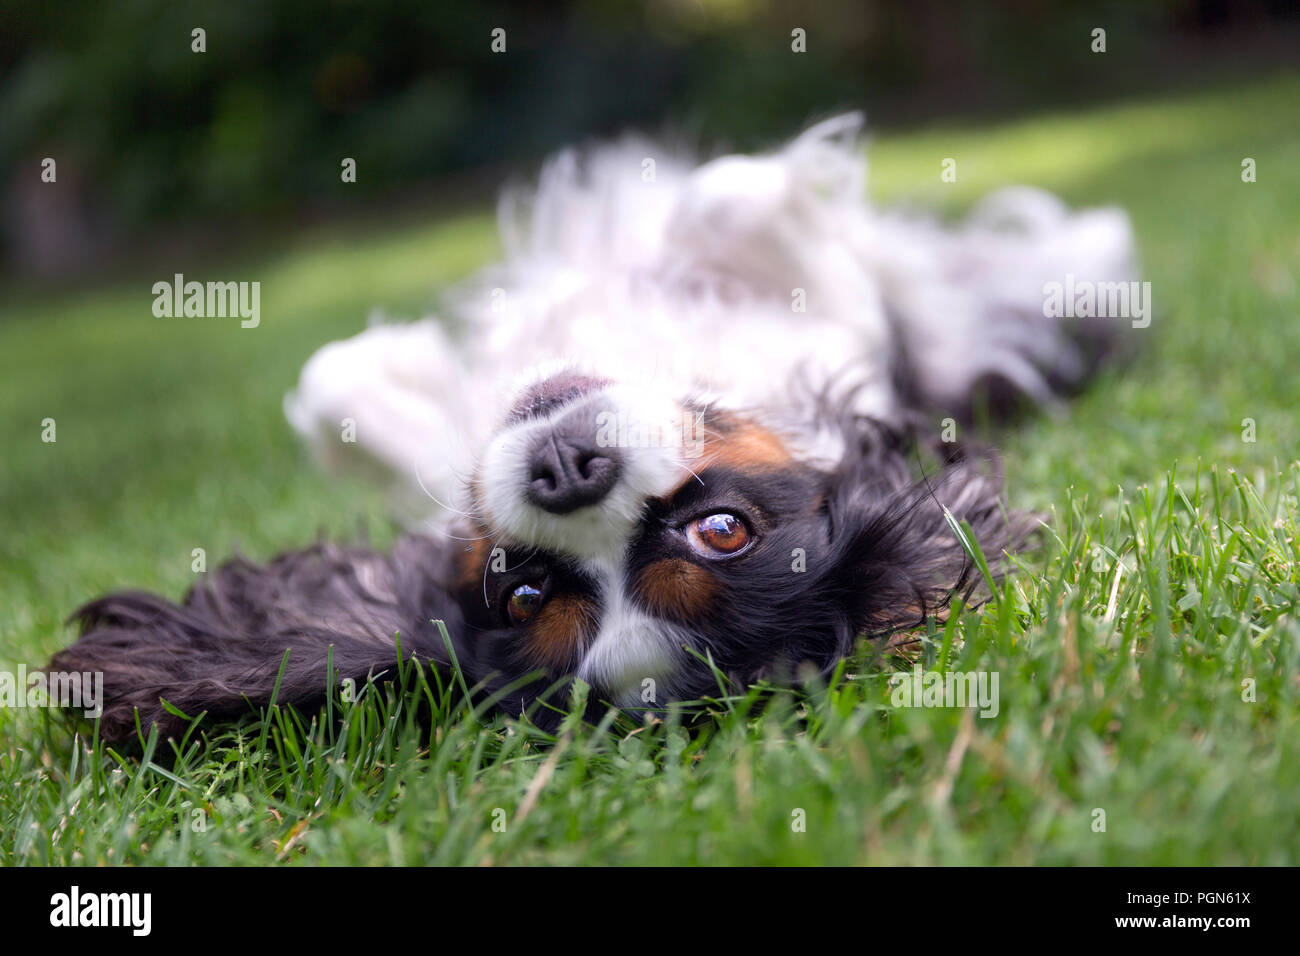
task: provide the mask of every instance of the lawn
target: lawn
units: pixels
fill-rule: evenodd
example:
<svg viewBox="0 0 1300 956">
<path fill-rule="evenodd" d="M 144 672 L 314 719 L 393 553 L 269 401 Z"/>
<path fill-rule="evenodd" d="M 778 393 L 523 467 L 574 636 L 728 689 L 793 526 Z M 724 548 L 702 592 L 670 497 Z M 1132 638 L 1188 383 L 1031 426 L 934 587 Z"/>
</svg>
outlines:
<svg viewBox="0 0 1300 956">
<path fill-rule="evenodd" d="M 1293 864 L 1300 862 L 1300 516 L 1300 317 L 1300 129 L 1294 121 L 1300 77 L 1283 76 L 1242 86 L 981 126 L 947 125 L 877 140 L 870 150 L 872 195 L 958 213 L 992 186 L 1025 181 L 1056 190 L 1073 204 L 1121 203 L 1132 214 L 1157 312 L 1132 365 L 1104 377 L 1071 407 L 986 436 L 1004 451 L 1011 503 L 1047 512 L 1049 531 L 985 608 L 964 610 L 917 636 L 925 667 L 998 673 L 1001 710 L 988 720 L 963 709 L 893 707 L 888 676 L 911 663 L 866 647 L 825 687 L 773 693 L 762 709 L 744 689 L 644 726 L 612 713 L 596 727 L 570 718 L 555 736 L 506 718 L 471 713 L 455 692 L 436 697 L 432 723 L 415 720 L 417 706 L 434 696 L 417 673 L 405 694 L 369 688 L 358 703 L 333 702 L 333 720 L 279 711 L 128 756 L 73 736 L 44 710 L 0 709 L 0 861 L 12 864 L 726 863 Z M 324 536 L 385 542 L 395 533 L 380 493 L 357 482 L 330 481 L 312 468 L 284 421 L 280 403 L 306 356 L 321 343 L 359 329 L 374 310 L 409 318 L 431 307 L 438 290 L 494 255 L 492 216 L 483 214 L 381 230 L 320 229 L 216 265 L 177 254 L 150 275 L 96 289 L 0 296 L 0 670 L 38 664 L 73 637 L 62 619 L 82 601 L 112 587 L 143 586 L 177 598 L 193 583 L 193 548 L 215 562 L 237 548 L 256 558 Z M 231 320 L 154 318 L 151 283 L 180 271 L 262 283 L 262 325 L 252 331 Z M 958 182 L 939 181 L 942 158 L 957 159 Z M 1242 158 L 1256 160 L 1259 181 L 1242 183 Z M 41 441 L 45 418 L 56 420 L 57 442 Z"/>
</svg>

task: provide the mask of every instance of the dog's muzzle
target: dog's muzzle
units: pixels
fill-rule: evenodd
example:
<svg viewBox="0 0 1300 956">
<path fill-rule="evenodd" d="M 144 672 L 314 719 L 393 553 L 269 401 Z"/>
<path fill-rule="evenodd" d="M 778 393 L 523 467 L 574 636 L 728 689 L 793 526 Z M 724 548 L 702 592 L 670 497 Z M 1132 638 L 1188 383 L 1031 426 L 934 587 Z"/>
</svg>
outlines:
<svg viewBox="0 0 1300 956">
<path fill-rule="evenodd" d="M 670 492 L 689 474 L 681 447 L 663 439 L 681 418 L 681 405 L 661 383 L 619 383 L 564 371 L 530 386 L 515 402 L 505 424 L 490 441 L 476 469 L 472 485 L 476 508 L 496 535 L 519 546 L 545 549 L 571 557 L 610 563 L 620 560 L 642 519 L 647 501 Z"/>
</svg>

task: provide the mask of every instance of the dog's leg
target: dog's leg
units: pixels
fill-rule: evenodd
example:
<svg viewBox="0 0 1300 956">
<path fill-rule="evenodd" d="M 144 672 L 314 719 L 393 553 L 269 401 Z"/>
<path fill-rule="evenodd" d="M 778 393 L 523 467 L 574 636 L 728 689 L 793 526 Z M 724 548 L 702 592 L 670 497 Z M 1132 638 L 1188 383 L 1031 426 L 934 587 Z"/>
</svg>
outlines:
<svg viewBox="0 0 1300 956">
<path fill-rule="evenodd" d="M 349 339 L 328 344 L 315 353 L 304 366 L 297 389 L 285 398 L 285 414 L 328 469 L 344 470 L 365 462 L 377 462 L 407 490 L 424 489 L 426 511 L 454 510 L 464 476 L 468 473 L 473 437 L 480 428 L 481 403 L 472 399 L 473 379 L 450 338 L 435 319 L 412 323 L 375 326 Z"/>
<path fill-rule="evenodd" d="M 967 418 L 981 402 L 995 413 L 1022 399 L 1048 404 L 1083 385 L 1109 353 L 1126 341 L 1125 330 L 1149 323 L 1148 285 L 1139 283 L 1132 227 L 1123 211 L 1108 208 L 1072 211 L 1049 193 L 1023 187 L 998 191 L 979 204 L 965 223 L 954 229 L 915 219 L 887 216 L 876 223 L 862 254 L 878 275 L 896 334 L 900 391 L 905 404 Z M 1128 315 L 1082 314 L 1052 298 L 1051 289 L 1122 288 Z"/>
<path fill-rule="evenodd" d="M 752 340 L 774 341 L 843 384 L 855 384 L 854 411 L 894 422 L 908 410 L 938 411 L 966 419 L 982 398 L 999 405 L 1021 397 L 1045 404 L 1083 384 L 1128 327 L 1150 323 L 1149 286 L 1139 283 L 1132 229 L 1126 214 L 1117 209 L 1068 210 L 1055 196 L 1030 188 L 1005 189 L 988 197 L 956 229 L 915 215 L 881 214 L 868 205 L 855 116 L 844 116 L 817 125 L 776 153 L 758 157 L 730 156 L 707 163 L 691 175 L 667 225 L 666 270 L 710 276 L 721 291 L 734 281 L 752 298 L 777 307 L 769 313 L 748 302 L 736 331 Z M 757 325 L 754 318 L 768 315 L 799 324 L 797 343 L 782 327 Z M 1072 293 L 1076 287 L 1095 290 L 1093 315 L 1082 313 Z M 1102 296 L 1107 306 L 1120 302 L 1124 315 L 1103 315 Z M 780 365 L 769 360 L 752 364 L 769 370 Z M 1062 287 L 1058 303 L 1049 290 Z"/>
</svg>

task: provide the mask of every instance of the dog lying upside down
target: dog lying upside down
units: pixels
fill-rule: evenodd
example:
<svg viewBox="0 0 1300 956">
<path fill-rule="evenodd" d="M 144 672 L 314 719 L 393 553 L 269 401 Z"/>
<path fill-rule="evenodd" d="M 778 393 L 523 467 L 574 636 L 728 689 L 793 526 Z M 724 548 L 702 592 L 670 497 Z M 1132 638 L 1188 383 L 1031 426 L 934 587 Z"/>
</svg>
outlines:
<svg viewBox="0 0 1300 956">
<path fill-rule="evenodd" d="M 942 420 L 967 421 L 976 408 L 1052 402 L 1087 380 L 1120 326 L 1115 319 L 1057 318 L 1045 304 L 1046 285 L 1134 280 L 1131 226 L 1119 210 L 1068 211 L 1053 197 L 1027 188 L 997 192 L 953 229 L 869 206 L 855 116 L 819 123 L 770 155 L 724 157 L 698 165 L 634 139 L 552 158 L 533 193 L 507 193 L 500 206 L 504 259 L 453 293 L 447 316 L 373 328 L 314 354 L 285 405 L 289 420 L 327 463 L 345 458 L 339 427 L 348 420 L 360 448 L 427 496 L 428 519 L 387 553 L 324 544 L 280 556 L 265 566 L 235 559 L 210 575 L 179 604 L 138 592 L 107 595 L 80 609 L 81 640 L 55 657 L 50 669 L 104 672 L 103 736 L 113 741 L 133 736 L 136 717 L 171 734 L 185 725 L 160 700 L 188 714 L 232 717 L 269 702 L 279 677 L 278 701 L 308 707 L 324 699 L 327 678 L 362 680 L 394 664 L 396 633 L 403 652 L 447 669 L 452 662 L 435 621 L 444 622 L 466 683 L 490 694 L 535 671 L 537 679 L 505 696 L 500 706 L 527 710 L 544 690 L 575 676 L 593 686 L 593 696 L 625 708 L 660 707 L 716 688 L 706 657 L 738 682 L 787 677 L 800 665 L 827 671 L 863 637 L 914 626 L 973 584 L 972 565 L 948 518 L 967 523 L 987 556 L 1021 546 L 1035 522 L 1003 507 L 997 469 L 939 439 Z M 920 447 L 942 452 L 921 475 Z"/>
</svg>

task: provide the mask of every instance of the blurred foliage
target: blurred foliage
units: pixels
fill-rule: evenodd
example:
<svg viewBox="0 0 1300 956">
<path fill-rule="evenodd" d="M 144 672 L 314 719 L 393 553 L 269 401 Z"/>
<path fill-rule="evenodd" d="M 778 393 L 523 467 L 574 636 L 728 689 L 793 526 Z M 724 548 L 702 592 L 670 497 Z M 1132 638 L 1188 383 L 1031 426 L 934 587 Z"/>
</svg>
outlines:
<svg viewBox="0 0 1300 956">
<path fill-rule="evenodd" d="M 1265 24 L 1286 19 L 1289 4 L 1264 0 L 1232 7 L 1204 0 L 1036 4 L 1026 0 L 888 3 L 836 0 L 808 4 L 787 0 L 563 0 L 554 3 L 271 0 L 237 4 L 180 0 L 17 0 L 0 7 L 0 190 L 5 188 L 7 255 L 32 238 L 34 221 L 64 218 L 72 222 L 45 241 L 55 259 L 95 230 L 117 237 L 150 222 L 231 214 L 282 215 L 316 204 L 342 204 L 464 168 L 528 161 L 561 144 L 631 126 L 654 127 L 669 118 L 681 132 L 746 148 L 836 108 L 867 106 L 875 119 L 1054 103 L 1078 95 L 1080 70 L 1089 70 L 1088 96 L 1159 69 L 1158 52 L 1183 37 L 1242 22 Z M 34 193 L 44 156 L 58 157 L 60 179 L 75 199 L 56 204 Z M 1109 46 L 1106 71 L 1089 61 L 1088 36 L 1097 23 L 1107 26 Z M 358 183 L 340 190 L 341 158 L 357 159 Z M 791 53 L 791 30 L 806 30 L 807 54 Z M 206 30 L 206 53 L 191 52 L 191 30 Z M 492 52 L 491 33 L 506 30 L 506 53 Z"/>
</svg>

